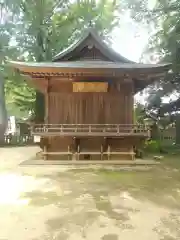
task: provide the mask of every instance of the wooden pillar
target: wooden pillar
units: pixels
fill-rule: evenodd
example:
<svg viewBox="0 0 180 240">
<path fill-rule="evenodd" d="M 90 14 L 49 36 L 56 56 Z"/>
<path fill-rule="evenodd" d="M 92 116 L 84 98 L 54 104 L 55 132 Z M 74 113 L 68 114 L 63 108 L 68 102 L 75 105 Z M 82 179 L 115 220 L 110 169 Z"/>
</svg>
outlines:
<svg viewBox="0 0 180 240">
<path fill-rule="evenodd" d="M 47 86 L 45 100 L 46 101 L 45 104 L 45 124 L 48 124 L 49 122 L 49 99 L 50 85 L 50 79 L 48 76 L 47 81 Z"/>
<path fill-rule="evenodd" d="M 129 88 L 128 96 L 129 100 L 128 101 L 128 124 L 133 124 L 134 122 L 134 87 L 133 80 L 130 78 L 128 81 L 128 90 Z"/>
<path fill-rule="evenodd" d="M 124 95 L 125 107 L 125 122 L 128 124 L 133 124 L 134 120 L 133 121 L 134 116 L 133 111 L 134 113 L 134 86 L 132 78 L 128 76 L 125 76 L 124 81 L 124 91 L 125 97 Z"/>
<path fill-rule="evenodd" d="M 132 79 L 131 86 L 131 104 L 132 108 L 131 112 L 132 116 L 131 114 L 131 121 L 133 125 L 134 123 L 134 97 L 135 93 L 134 88 L 134 82 Z"/>
<path fill-rule="evenodd" d="M 45 143 L 43 147 L 44 156 L 44 160 L 47 160 L 47 147 Z"/>
<path fill-rule="evenodd" d="M 49 85 L 50 79 L 48 76 L 47 81 L 47 86 L 45 96 L 45 117 L 44 121 L 46 125 L 47 124 L 49 123 L 49 92 L 50 88 Z M 44 160 L 47 160 L 48 158 L 47 154 L 46 154 L 48 151 L 49 137 L 47 137 L 44 142 L 43 150 L 45 154 L 44 155 Z"/>
<path fill-rule="evenodd" d="M 77 144 L 76 137 L 73 137 L 72 144 L 72 150 L 71 148 L 72 154 L 72 160 L 77 160 Z"/>
<path fill-rule="evenodd" d="M 180 115 L 178 114 L 177 114 L 175 123 L 176 133 L 176 144 L 180 144 Z"/>
</svg>

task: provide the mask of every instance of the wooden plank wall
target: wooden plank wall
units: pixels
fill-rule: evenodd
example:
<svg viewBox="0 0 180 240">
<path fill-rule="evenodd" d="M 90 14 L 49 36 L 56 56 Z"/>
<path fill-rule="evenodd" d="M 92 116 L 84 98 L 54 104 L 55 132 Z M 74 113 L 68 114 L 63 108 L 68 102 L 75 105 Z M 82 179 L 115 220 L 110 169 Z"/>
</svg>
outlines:
<svg viewBox="0 0 180 240">
<path fill-rule="evenodd" d="M 59 91 L 54 92 L 57 89 L 51 89 L 51 92 L 49 94 L 49 117 L 48 122 L 52 124 L 129 124 L 133 123 L 133 101 L 132 88 L 126 83 L 120 85 L 119 92 L 117 87 L 113 88 L 114 87 L 110 88 L 108 93 L 73 93 L 70 88 L 58 87 Z"/>
</svg>

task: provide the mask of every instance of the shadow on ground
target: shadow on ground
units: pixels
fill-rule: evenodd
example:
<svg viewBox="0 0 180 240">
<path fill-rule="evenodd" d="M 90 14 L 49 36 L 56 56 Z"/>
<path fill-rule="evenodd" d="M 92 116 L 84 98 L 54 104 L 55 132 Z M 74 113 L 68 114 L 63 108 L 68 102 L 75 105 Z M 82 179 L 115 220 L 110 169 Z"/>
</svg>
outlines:
<svg viewBox="0 0 180 240">
<path fill-rule="evenodd" d="M 139 229 L 143 223 L 143 221 L 147 221 L 147 229 L 149 224 L 154 225 L 154 220 L 162 213 L 158 225 L 152 229 L 152 234 L 156 233 L 161 238 L 153 238 L 156 239 L 173 240 L 180 239 L 180 233 L 179 231 L 180 221 L 177 215 L 168 212 L 180 210 L 180 166 L 178 161 L 177 165 L 171 162 L 165 161 L 165 164 L 157 166 L 150 170 L 145 172 L 139 171 L 130 171 L 126 172 L 122 171 L 92 170 L 69 170 L 68 172 L 40 173 L 36 173 L 36 180 L 43 178 L 47 179 L 46 188 L 44 187 L 28 192 L 23 193 L 21 197 L 28 199 L 30 206 L 39 207 L 48 207 L 53 205 L 57 207 L 57 215 L 44 221 L 47 229 L 48 235 L 42 237 L 46 240 L 51 239 L 59 239 L 66 240 L 73 236 L 75 240 L 78 235 L 72 235 L 78 232 L 83 240 L 88 236 L 90 230 L 96 229 L 100 232 L 111 226 L 114 229 L 134 231 L 136 222 L 136 217 L 143 215 L 140 218 Z M 117 240 L 119 236 L 117 232 L 111 232 L 107 233 L 102 231 L 104 233 L 99 235 L 101 240 Z M 149 219 L 148 207 L 155 209 L 151 219 L 152 223 L 148 223 Z"/>
</svg>

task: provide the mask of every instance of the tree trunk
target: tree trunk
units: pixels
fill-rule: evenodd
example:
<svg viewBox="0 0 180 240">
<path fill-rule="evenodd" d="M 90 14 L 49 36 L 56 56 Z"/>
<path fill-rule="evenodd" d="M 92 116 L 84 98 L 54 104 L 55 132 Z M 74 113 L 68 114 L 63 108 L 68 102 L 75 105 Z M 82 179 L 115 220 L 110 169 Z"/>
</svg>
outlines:
<svg viewBox="0 0 180 240">
<path fill-rule="evenodd" d="M 159 129 L 157 123 L 154 123 L 151 127 L 151 136 L 152 140 L 156 140 L 155 141 L 159 140 Z"/>
<path fill-rule="evenodd" d="M 40 92 L 37 91 L 36 94 L 35 112 L 35 123 L 44 123 L 45 111 L 45 106 L 44 95 Z"/>
<path fill-rule="evenodd" d="M 2 145 L 4 142 L 4 135 L 6 130 L 7 124 L 7 114 L 5 102 L 5 98 L 4 85 L 4 81 L 2 77 L 0 75 L 0 144 Z"/>
<path fill-rule="evenodd" d="M 179 113 L 176 117 L 175 125 L 176 129 L 176 144 L 180 144 L 180 116 Z"/>
<path fill-rule="evenodd" d="M 44 123 L 45 111 L 45 101 L 44 94 L 38 91 L 36 91 L 36 95 L 35 110 L 35 123 Z M 36 61 L 39 62 L 43 62 L 45 60 L 44 57 L 44 46 L 43 48 L 44 37 L 43 33 L 40 28 L 39 31 L 36 37 L 36 42 L 39 49 L 39 52 L 36 57 Z M 40 25 L 43 24 L 43 19 L 40 23 Z"/>
</svg>

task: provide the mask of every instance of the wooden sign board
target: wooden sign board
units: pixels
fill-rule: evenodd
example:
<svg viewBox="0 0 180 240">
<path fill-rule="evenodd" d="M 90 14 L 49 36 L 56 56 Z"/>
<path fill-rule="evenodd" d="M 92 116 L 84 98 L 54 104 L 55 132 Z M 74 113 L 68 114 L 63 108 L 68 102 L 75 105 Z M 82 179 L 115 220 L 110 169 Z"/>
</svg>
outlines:
<svg viewBox="0 0 180 240">
<path fill-rule="evenodd" d="M 73 92 L 107 92 L 108 88 L 108 83 L 106 82 L 73 82 Z"/>
</svg>

